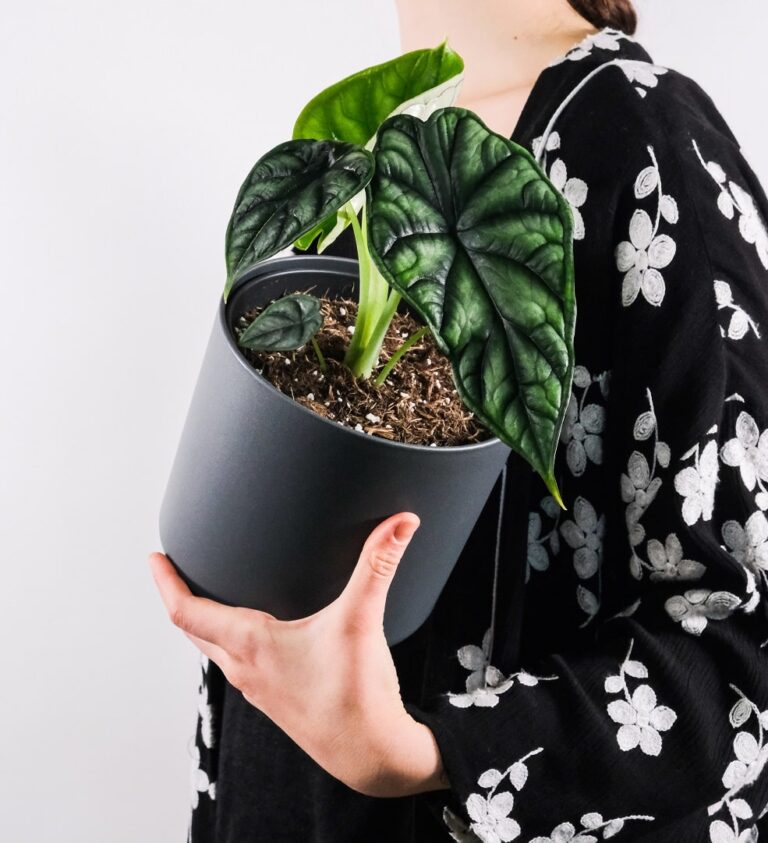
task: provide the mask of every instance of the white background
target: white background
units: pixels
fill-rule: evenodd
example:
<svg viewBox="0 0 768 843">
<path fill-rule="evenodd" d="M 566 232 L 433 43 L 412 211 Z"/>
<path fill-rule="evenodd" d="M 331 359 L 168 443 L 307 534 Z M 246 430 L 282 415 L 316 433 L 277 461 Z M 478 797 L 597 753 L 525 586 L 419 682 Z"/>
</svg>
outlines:
<svg viewBox="0 0 768 843">
<path fill-rule="evenodd" d="M 146 554 L 158 546 L 155 517 L 224 277 L 223 235 L 237 189 L 255 159 L 289 136 L 299 108 L 318 90 L 355 70 L 391 58 L 401 51 L 393 1 L 281 0 L 277 3 L 198 0 L 40 0 L 32 3 L 0 1 L 0 276 L 2 287 L 0 454 L 0 632 L 3 649 L 0 671 L 0 837 L 14 843 L 168 843 L 184 841 L 189 807 L 189 741 L 196 719 L 197 651 L 165 618 L 147 567 Z M 656 61 L 686 72 L 704 85 L 731 125 L 758 175 L 768 184 L 768 139 L 764 120 L 765 0 L 646 0 L 640 37 Z M 483 3 L 468 3 L 468 13 L 477 14 Z"/>
</svg>

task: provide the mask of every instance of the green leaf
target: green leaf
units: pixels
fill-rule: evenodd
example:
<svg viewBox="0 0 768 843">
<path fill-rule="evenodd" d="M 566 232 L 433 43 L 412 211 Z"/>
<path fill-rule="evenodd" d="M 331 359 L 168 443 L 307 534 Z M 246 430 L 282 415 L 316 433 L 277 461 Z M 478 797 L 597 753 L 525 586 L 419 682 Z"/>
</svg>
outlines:
<svg viewBox="0 0 768 843">
<path fill-rule="evenodd" d="M 393 59 L 367 68 L 344 78 L 320 92 L 305 105 L 295 122 L 293 138 L 309 138 L 345 141 L 363 146 L 367 144 L 387 117 L 399 111 L 411 108 L 421 116 L 425 107 L 433 110 L 454 100 L 463 77 L 464 64 L 461 56 L 449 47 L 446 39 L 436 47 L 408 52 Z"/>
<path fill-rule="evenodd" d="M 490 130 L 475 113 L 463 108 L 445 107 L 425 121 L 404 114 L 391 117 L 380 127 L 374 152 L 376 171 L 366 190 L 368 209 L 368 244 L 373 259 L 384 276 L 432 329 L 437 346 L 450 357 L 456 387 L 463 401 L 489 429 L 519 453 L 540 473 L 552 494 L 562 506 L 553 471 L 555 454 L 571 387 L 575 314 L 572 219 L 569 205 L 525 148 Z"/>
<path fill-rule="evenodd" d="M 226 233 L 227 282 L 224 293 L 225 300 L 235 281 L 249 267 L 285 248 L 335 211 L 368 184 L 373 170 L 373 160 L 370 152 L 352 144 L 333 141 L 305 140 L 291 140 L 278 145 L 257 161 L 240 189 Z"/>
<path fill-rule="evenodd" d="M 350 75 L 321 91 L 304 106 L 295 123 L 292 138 L 310 138 L 345 141 L 372 149 L 378 127 L 389 116 L 403 111 L 426 119 L 437 108 L 450 105 L 454 102 L 463 81 L 464 63 L 460 55 L 449 47 L 446 39 L 436 47 L 412 51 Z M 317 249 L 318 253 L 335 240 L 348 224 L 347 220 L 334 215 L 332 224 L 321 231 Z M 362 193 L 354 201 L 355 214 L 360 212 L 364 197 Z"/>
<path fill-rule="evenodd" d="M 308 294 L 292 294 L 283 297 L 267 305 L 240 336 L 238 342 L 242 347 L 260 351 L 287 351 L 299 348 L 311 340 L 322 325 L 323 319 L 320 300 Z"/>
<path fill-rule="evenodd" d="M 332 229 L 336 222 L 337 214 L 335 210 L 327 217 L 299 238 L 298 238 L 294 244 L 295 247 L 303 251 L 307 251 L 319 234 L 321 238 L 325 235 Z"/>
</svg>

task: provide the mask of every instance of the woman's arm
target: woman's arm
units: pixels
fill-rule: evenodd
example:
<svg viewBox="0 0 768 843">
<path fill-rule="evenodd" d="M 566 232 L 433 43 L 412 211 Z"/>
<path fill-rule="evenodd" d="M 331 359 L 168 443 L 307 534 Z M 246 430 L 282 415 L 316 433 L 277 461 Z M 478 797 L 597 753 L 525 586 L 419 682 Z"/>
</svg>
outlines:
<svg viewBox="0 0 768 843">
<path fill-rule="evenodd" d="M 487 663 L 478 647 L 463 647 L 456 657 L 478 677 L 473 688 L 447 688 L 427 709 L 407 708 L 435 734 L 455 797 L 445 817 L 458 841 L 594 841 L 622 833 L 622 840 L 752 842 L 768 801 L 768 660 L 768 434 L 768 239 L 763 222 L 768 202 L 731 135 L 689 79 L 661 77 L 657 90 L 637 98 L 618 68 L 606 71 L 596 90 L 584 94 L 560 125 L 559 148 L 548 158 L 584 180 L 586 239 L 577 258 L 576 402 L 559 458 L 567 511 L 556 524 L 561 549 L 551 555 L 550 570 L 565 565 L 579 576 L 576 595 L 595 634 L 591 641 L 568 636 L 563 620 L 554 614 L 548 624 L 562 627 L 558 650 L 525 665 Z M 532 523 L 553 523 L 549 512 L 535 510 Z M 607 258 L 604 272 L 590 250 L 596 246 Z M 626 605 L 606 609 L 617 593 L 627 595 Z M 535 529 L 529 541 L 536 552 L 545 552 Z"/>
</svg>

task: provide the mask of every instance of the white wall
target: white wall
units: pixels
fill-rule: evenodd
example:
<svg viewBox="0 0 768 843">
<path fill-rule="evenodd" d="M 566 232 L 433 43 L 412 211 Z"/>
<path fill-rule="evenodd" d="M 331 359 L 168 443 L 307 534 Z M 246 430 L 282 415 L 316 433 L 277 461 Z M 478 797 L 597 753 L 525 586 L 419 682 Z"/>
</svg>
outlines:
<svg viewBox="0 0 768 843">
<path fill-rule="evenodd" d="M 40 0 L 34 4 L 2 0 L 0 37 L 0 281 L 2 288 L 0 455 L 0 553 L 4 575 L 0 596 L 0 637 L 4 649 L 0 675 L 0 837 L 15 843 L 166 843 L 184 840 L 188 813 L 189 740 L 196 717 L 197 650 L 167 622 L 147 569 L 146 554 L 157 547 L 156 513 L 224 277 L 223 234 L 237 187 L 256 157 L 288 136 L 299 108 L 317 90 L 356 69 L 391 57 L 400 51 L 393 3 L 290 0 L 272 3 L 200 0 Z M 689 72 L 709 90 L 738 135 L 762 178 L 768 181 L 762 29 L 768 18 L 761 0 L 734 0 L 724 18 L 715 0 L 645 0 L 642 39 L 658 61 Z"/>
</svg>

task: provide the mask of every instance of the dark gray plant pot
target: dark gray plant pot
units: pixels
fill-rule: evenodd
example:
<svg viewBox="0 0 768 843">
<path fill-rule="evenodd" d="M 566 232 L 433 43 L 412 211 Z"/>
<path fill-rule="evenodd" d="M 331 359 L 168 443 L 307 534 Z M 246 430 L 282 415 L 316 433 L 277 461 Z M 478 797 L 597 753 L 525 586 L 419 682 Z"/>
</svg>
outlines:
<svg viewBox="0 0 768 843">
<path fill-rule="evenodd" d="M 461 447 L 413 446 L 362 433 L 317 415 L 277 390 L 246 361 L 234 340 L 233 325 L 244 312 L 287 292 L 306 291 L 339 295 L 352 293 L 359 277 L 356 259 L 305 254 L 264 260 L 241 280 L 218 310 L 160 512 L 160 533 L 163 547 L 193 592 L 230 604 L 265 610 L 282 619 L 294 619 L 317 611 L 338 596 L 348 580 L 367 535 L 379 521 L 399 511 L 414 511 L 422 523 L 405 553 L 388 594 L 384 630 L 390 645 L 400 642 L 427 619 L 509 455 L 509 448 L 496 438 Z"/>
</svg>

